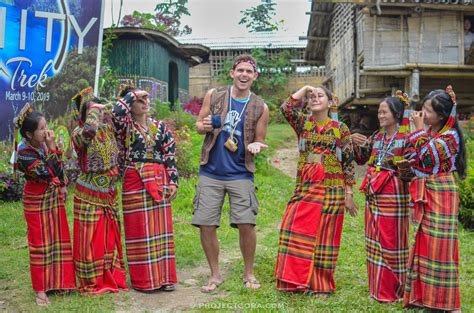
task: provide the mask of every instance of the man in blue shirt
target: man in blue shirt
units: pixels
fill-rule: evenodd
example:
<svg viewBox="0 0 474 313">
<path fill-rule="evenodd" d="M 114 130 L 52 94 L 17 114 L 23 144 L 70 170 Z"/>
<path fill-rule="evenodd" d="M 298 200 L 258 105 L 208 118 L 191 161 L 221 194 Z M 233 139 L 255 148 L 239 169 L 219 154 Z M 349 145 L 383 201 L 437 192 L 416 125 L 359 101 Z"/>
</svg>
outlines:
<svg viewBox="0 0 474 313">
<path fill-rule="evenodd" d="M 254 156 L 267 147 L 264 142 L 269 118 L 269 110 L 263 100 L 250 91 L 253 82 L 258 76 L 256 61 L 249 55 L 240 55 L 235 60 L 230 75 L 233 79 L 232 86 L 209 90 L 206 95 L 196 125 L 197 131 L 205 136 L 202 150 L 199 180 L 194 201 L 194 212 L 192 224 L 200 228 L 201 242 L 211 270 L 211 276 L 206 285 L 202 287 L 201 292 L 210 292 L 215 290 L 222 281 L 218 263 L 219 247 L 216 228 L 220 226 L 220 218 L 225 195 L 228 194 L 230 206 L 230 222 L 231 226 L 239 229 L 240 245 L 245 267 L 243 278 L 245 287 L 254 289 L 261 288 L 254 275 L 253 269 L 256 245 L 256 238 L 255 227 L 258 210 L 258 201 L 255 194 L 255 188 L 253 181 L 255 169 Z"/>
</svg>

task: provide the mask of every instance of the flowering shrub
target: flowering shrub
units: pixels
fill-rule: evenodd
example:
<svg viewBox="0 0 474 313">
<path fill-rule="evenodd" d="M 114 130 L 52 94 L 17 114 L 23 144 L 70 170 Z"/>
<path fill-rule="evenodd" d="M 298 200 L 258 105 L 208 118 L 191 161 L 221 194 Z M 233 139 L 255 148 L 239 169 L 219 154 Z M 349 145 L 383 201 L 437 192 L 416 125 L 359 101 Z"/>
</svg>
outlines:
<svg viewBox="0 0 474 313">
<path fill-rule="evenodd" d="M 192 28 L 186 25 L 181 28 L 180 20 L 172 16 L 169 16 L 160 12 L 154 13 L 144 13 L 135 11 L 131 14 L 125 15 L 120 22 L 122 26 L 129 27 L 135 27 L 152 29 L 166 33 L 172 36 L 188 35 L 192 32 Z"/>
<path fill-rule="evenodd" d="M 12 153 L 12 145 L 6 142 L 1 142 L 0 145 L 1 156 L 0 159 L 0 200 L 7 201 L 15 201 L 20 200 L 22 196 L 24 180 L 20 172 L 17 171 L 17 180 L 13 181 L 12 166 L 10 163 L 10 157 Z"/>
<path fill-rule="evenodd" d="M 6 173 L 0 174 L 0 200 L 7 201 L 19 201 L 22 197 L 24 181 L 24 178 L 22 174 L 17 172 L 17 177 L 16 182 L 13 178 L 11 173 Z"/>
<path fill-rule="evenodd" d="M 176 161 L 179 174 L 182 177 L 189 177 L 198 172 L 198 166 L 197 162 L 192 161 L 193 156 L 192 147 L 192 141 L 190 133 L 190 128 L 186 125 L 184 125 L 179 128 L 176 127 L 176 123 L 173 119 L 169 118 L 164 120 L 168 127 L 171 131 L 176 144 Z"/>
<path fill-rule="evenodd" d="M 197 116 L 199 113 L 201 109 L 203 101 L 203 98 L 200 98 L 194 97 L 186 103 L 182 105 L 183 111 L 186 113 L 194 115 L 192 116 Z"/>
</svg>

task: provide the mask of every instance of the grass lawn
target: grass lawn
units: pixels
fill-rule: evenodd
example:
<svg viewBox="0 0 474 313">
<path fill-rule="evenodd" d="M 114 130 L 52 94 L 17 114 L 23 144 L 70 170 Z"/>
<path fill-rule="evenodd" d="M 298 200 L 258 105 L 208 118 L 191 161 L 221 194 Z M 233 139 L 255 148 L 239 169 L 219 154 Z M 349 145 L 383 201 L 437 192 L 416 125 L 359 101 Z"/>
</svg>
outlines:
<svg viewBox="0 0 474 313">
<path fill-rule="evenodd" d="M 270 156 L 277 148 L 286 147 L 293 141 L 293 131 L 286 125 L 271 125 L 267 137 L 271 148 L 258 157 L 258 170 L 255 178 L 260 206 L 257 222 L 258 243 L 255 270 L 257 277 L 263 285 L 260 290 L 252 291 L 243 288 L 242 281 L 243 263 L 240 258 L 230 258 L 233 262 L 227 265 L 227 279 L 219 288 L 219 293 L 227 295 L 212 302 L 196 307 L 204 311 L 211 309 L 240 310 L 253 308 L 259 310 L 345 312 L 364 311 L 373 312 L 402 311 L 402 304 L 382 304 L 369 300 L 365 262 L 363 220 L 363 196 L 356 192 L 356 200 L 360 210 L 358 217 L 354 218 L 347 215 L 345 219 L 340 253 L 337 265 L 336 276 L 337 292 L 328 299 L 318 299 L 303 295 L 281 293 L 275 290 L 273 272 L 277 254 L 279 225 L 285 207 L 294 187 L 294 180 L 284 175 L 266 162 L 266 157 Z M 34 294 L 31 288 L 25 223 L 21 203 L 0 203 L 0 310 L 5 309 L 9 311 L 40 311 L 34 304 Z M 198 229 L 190 225 L 192 213 L 192 199 L 197 178 L 181 179 L 178 197 L 173 203 L 177 261 L 178 268 L 190 268 L 205 264 L 205 258 L 200 245 Z M 52 296 L 53 305 L 44 311 L 69 311 L 94 312 L 113 311 L 117 300 L 126 301 L 126 293 L 84 297 L 75 293 L 67 296 Z M 474 311 L 474 247 L 474 233 L 465 231 L 460 227 L 459 231 L 461 284 L 461 300 L 464 312 Z M 228 226 L 228 205 L 225 204 L 221 226 L 218 232 L 223 256 L 239 256 L 238 232 Z M 193 134 L 194 144 L 193 151 L 197 158 L 191 161 L 197 162 L 201 137 Z M 69 197 L 67 208 L 68 216 L 72 232 L 72 197 Z"/>
</svg>

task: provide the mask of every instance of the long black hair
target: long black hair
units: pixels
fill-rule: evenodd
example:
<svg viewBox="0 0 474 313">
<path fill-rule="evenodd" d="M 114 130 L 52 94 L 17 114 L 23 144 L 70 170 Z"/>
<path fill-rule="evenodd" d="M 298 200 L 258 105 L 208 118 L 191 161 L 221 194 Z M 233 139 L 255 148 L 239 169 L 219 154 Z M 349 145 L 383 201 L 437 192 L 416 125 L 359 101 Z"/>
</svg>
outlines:
<svg viewBox="0 0 474 313">
<path fill-rule="evenodd" d="M 404 111 L 405 105 L 406 104 L 399 99 L 401 98 L 395 97 L 387 97 L 381 102 L 385 102 L 387 103 L 390 110 L 396 121 L 397 119 L 398 123 L 402 122 Z"/>
<path fill-rule="evenodd" d="M 422 101 L 422 104 L 431 99 L 431 104 L 434 111 L 440 116 L 444 118 L 441 122 L 442 128 L 446 123 L 450 115 L 452 108 L 454 104 L 449 94 L 445 91 L 441 89 L 431 91 Z M 456 158 L 456 168 L 460 179 L 464 179 L 466 176 L 466 150 L 463 133 L 456 118 L 454 126 L 458 133 L 459 139 L 459 152 Z"/>
<path fill-rule="evenodd" d="M 38 111 L 34 111 L 26 115 L 21 126 L 20 131 L 21 136 L 28 139 L 27 134 L 29 131 L 32 135 L 36 129 L 37 130 L 39 122 L 40 119 L 45 116 L 40 112 Z"/>
</svg>

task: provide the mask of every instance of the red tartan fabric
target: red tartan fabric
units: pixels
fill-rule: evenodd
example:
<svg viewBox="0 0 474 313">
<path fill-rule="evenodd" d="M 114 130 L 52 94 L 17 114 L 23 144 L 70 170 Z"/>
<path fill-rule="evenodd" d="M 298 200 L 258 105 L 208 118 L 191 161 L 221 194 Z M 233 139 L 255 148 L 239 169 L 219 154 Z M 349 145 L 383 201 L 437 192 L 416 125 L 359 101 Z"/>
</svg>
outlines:
<svg viewBox="0 0 474 313">
<path fill-rule="evenodd" d="M 408 268 L 407 281 L 404 302 L 405 307 L 418 306 L 441 310 L 460 310 L 460 304 L 457 227 L 458 219 L 459 192 L 453 173 L 443 173 L 424 178 L 416 178 L 410 187 L 410 191 L 414 205 L 414 217 L 417 230 L 414 245 L 410 253 Z"/>
<path fill-rule="evenodd" d="M 409 230 L 408 211 L 408 186 L 390 171 L 383 171 L 377 172 L 374 167 L 369 166 L 364 182 L 360 188 L 366 193 L 365 228 L 367 269 L 370 294 L 374 299 L 383 302 L 392 302 L 402 298 L 403 296 L 406 273 L 406 266 L 408 258 L 408 234 Z"/>
<path fill-rule="evenodd" d="M 126 275 L 122 252 L 122 246 L 120 236 L 120 224 L 118 214 L 117 193 L 114 187 L 107 193 L 100 193 L 98 190 L 94 192 L 87 184 L 79 179 L 76 184 L 76 190 L 74 198 L 74 259 L 76 274 L 79 284 L 79 289 L 81 293 L 95 294 L 101 294 L 107 292 L 117 292 L 121 289 L 128 289 L 126 283 Z M 99 201 L 91 201 L 91 193 L 96 199 L 101 194 Z"/>
<path fill-rule="evenodd" d="M 37 292 L 42 291 L 76 289 L 73 264 L 72 249 L 69 232 L 69 229 L 63 199 L 59 191 L 59 186 L 40 182 L 27 181 L 24 188 L 23 199 L 24 212 L 28 230 L 28 243 L 30 259 L 30 269 L 33 289 Z"/>
<path fill-rule="evenodd" d="M 343 187 L 324 187 L 324 171 L 322 165 L 315 163 L 308 163 L 303 167 L 301 184 L 296 190 L 285 211 L 280 232 L 280 245 L 275 272 L 275 276 L 277 284 L 277 289 L 287 291 L 304 291 L 331 292 L 335 290 L 334 273 L 338 255 L 342 230 L 345 196 Z"/>
<path fill-rule="evenodd" d="M 122 201 L 123 202 L 124 224 L 128 265 L 133 288 L 140 290 L 155 290 L 163 286 L 177 283 L 172 218 L 172 210 L 170 202 L 162 196 L 167 187 L 167 176 L 164 167 L 154 163 L 153 166 L 138 167 L 140 172 L 131 167 L 126 169 L 124 177 Z M 146 188 L 148 183 L 144 185 L 144 181 L 153 179 L 159 188 L 154 189 Z M 154 198 L 147 190 L 149 189 L 154 193 Z"/>
</svg>

